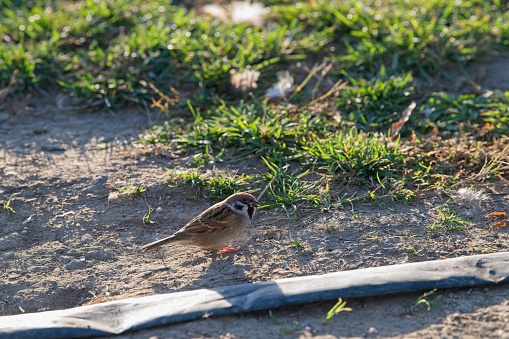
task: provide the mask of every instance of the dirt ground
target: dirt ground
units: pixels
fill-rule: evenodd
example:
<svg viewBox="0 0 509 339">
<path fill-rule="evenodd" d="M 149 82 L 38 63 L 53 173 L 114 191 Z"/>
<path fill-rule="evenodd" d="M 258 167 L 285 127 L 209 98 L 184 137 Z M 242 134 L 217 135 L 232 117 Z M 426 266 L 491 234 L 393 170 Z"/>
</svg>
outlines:
<svg viewBox="0 0 509 339">
<path fill-rule="evenodd" d="M 302 210 L 300 220 L 289 222 L 283 209 L 260 210 L 255 216 L 252 238 L 237 254 L 219 255 L 178 246 L 147 253 L 139 252 L 140 246 L 174 232 L 188 220 L 211 204 L 205 199 L 189 200 L 190 192 L 183 188 L 168 188 L 164 168 L 174 168 L 182 159 L 162 158 L 152 147 L 137 144 L 137 137 L 161 117 L 130 109 L 112 114 L 105 112 L 71 112 L 61 107 L 53 97 L 33 96 L 28 105 L 0 116 L 0 200 L 6 201 L 13 194 L 11 205 L 15 213 L 0 208 L 0 316 L 69 308 L 86 304 L 153 294 L 230 285 L 297 276 L 509 250 L 509 229 L 489 230 L 486 212 L 509 210 L 509 187 L 503 183 L 483 187 L 485 199 L 478 204 L 448 203 L 452 210 L 470 223 L 465 230 L 456 232 L 432 231 L 426 228 L 438 217 L 437 207 L 451 199 L 448 195 L 429 195 L 406 204 L 387 202 L 347 206 L 328 212 Z M 246 314 L 205 319 L 122 335 L 117 338 L 272 338 L 276 337 L 291 338 L 383 337 L 392 338 L 509 338 L 509 285 L 437 291 L 441 298 L 429 310 L 413 306 L 419 294 L 346 300 L 353 311 L 342 313 L 325 325 L 322 320 L 335 301 L 317 303 Z M 145 185 L 146 194 L 131 196 L 119 193 L 118 189 L 130 185 Z M 152 225 L 143 224 L 142 219 L 149 206 L 154 208 Z M 303 248 L 292 246 L 292 239 L 301 241 Z"/>
</svg>

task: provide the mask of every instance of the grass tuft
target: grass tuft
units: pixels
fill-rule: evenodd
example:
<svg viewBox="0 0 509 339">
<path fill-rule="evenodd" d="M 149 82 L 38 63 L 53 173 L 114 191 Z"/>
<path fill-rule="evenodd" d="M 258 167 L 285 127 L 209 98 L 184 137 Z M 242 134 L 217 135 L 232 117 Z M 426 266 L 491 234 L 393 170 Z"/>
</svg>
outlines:
<svg viewBox="0 0 509 339">
<path fill-rule="evenodd" d="M 452 212 L 448 204 L 444 204 L 436 209 L 439 215 L 439 219 L 434 221 L 432 225 L 426 227 L 431 231 L 439 229 L 447 232 L 460 231 L 464 231 L 469 224 L 470 223 L 462 219 L 456 214 Z"/>
<path fill-rule="evenodd" d="M 426 309 L 429 313 L 432 307 L 437 306 L 442 296 L 440 295 L 435 295 L 436 290 L 438 289 L 433 289 L 433 290 L 426 292 L 417 298 L 414 304 L 414 308 L 416 308 L 422 305 L 424 305 Z"/>
<path fill-rule="evenodd" d="M 348 307 L 346 307 L 346 302 L 342 298 L 338 298 L 338 302 L 328 311 L 325 318 L 322 323 L 324 324 L 331 320 L 333 317 L 342 312 L 348 312 L 352 311 L 352 308 Z"/>
<path fill-rule="evenodd" d="M 221 200 L 237 192 L 247 190 L 249 182 L 254 177 L 245 175 L 236 175 L 232 176 L 226 173 L 201 173 L 197 170 L 189 170 L 185 171 L 173 170 L 167 170 L 167 176 L 169 180 L 170 186 L 175 187 L 185 185 L 189 185 L 194 191 L 194 195 L 205 194 L 210 200 Z"/>
<path fill-rule="evenodd" d="M 314 138 L 304 149 L 314 156 L 312 163 L 341 179 L 350 181 L 353 178 L 360 178 L 368 176 L 378 176 L 383 178 L 397 175 L 395 169 L 405 162 L 404 154 L 399 149 L 400 139 L 393 142 L 382 135 L 376 134 L 372 135 L 353 129 L 347 131 L 343 130 L 337 131 L 329 138 Z M 347 173 L 347 178 L 343 177 Z"/>
</svg>

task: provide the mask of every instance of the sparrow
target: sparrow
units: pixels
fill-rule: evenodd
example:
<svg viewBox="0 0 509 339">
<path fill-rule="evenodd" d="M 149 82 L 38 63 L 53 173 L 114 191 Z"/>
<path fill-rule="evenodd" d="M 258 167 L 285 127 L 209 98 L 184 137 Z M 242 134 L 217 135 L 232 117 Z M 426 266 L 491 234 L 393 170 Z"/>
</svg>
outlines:
<svg viewBox="0 0 509 339">
<path fill-rule="evenodd" d="M 228 253 L 236 250 L 228 247 L 221 249 L 224 245 L 241 234 L 243 230 L 251 225 L 251 220 L 254 214 L 256 207 L 260 206 L 254 196 L 248 193 L 243 192 L 232 195 L 220 202 L 210 207 L 190 221 L 174 234 L 170 236 L 145 245 L 141 249 L 145 251 L 169 244 L 180 244 L 200 247 L 206 249 L 218 249 L 220 253 Z"/>
</svg>

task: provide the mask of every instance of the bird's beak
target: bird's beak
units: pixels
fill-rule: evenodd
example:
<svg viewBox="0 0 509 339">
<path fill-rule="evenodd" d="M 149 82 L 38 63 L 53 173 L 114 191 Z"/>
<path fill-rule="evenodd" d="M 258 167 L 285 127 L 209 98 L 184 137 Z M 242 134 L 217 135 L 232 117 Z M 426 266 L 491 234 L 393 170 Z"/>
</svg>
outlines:
<svg viewBox="0 0 509 339">
<path fill-rule="evenodd" d="M 254 200 L 250 205 L 253 207 L 259 207 L 260 205 L 258 201 L 256 200 Z"/>
</svg>

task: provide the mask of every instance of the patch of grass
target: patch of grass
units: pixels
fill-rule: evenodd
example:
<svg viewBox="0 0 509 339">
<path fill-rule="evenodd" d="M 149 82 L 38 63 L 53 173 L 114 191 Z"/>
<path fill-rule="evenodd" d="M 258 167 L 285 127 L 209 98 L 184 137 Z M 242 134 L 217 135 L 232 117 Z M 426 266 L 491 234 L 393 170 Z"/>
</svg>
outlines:
<svg viewBox="0 0 509 339">
<path fill-rule="evenodd" d="M 490 140 L 494 138 L 498 138 L 502 135 L 507 135 L 509 131 L 509 92 L 504 93 L 500 92 L 486 92 L 482 94 L 469 94 L 457 95 L 441 92 L 439 93 L 433 93 L 424 105 L 420 108 L 422 118 L 416 121 L 416 127 L 423 131 L 449 131 L 453 132 L 458 130 L 470 132 L 474 132 L 477 137 Z"/>
<path fill-rule="evenodd" d="M 231 107 L 221 106 L 214 111 L 209 111 L 204 114 L 191 108 L 194 120 L 190 129 L 186 133 L 178 136 L 179 145 L 198 148 L 202 145 L 210 145 L 216 148 L 229 148 L 245 156 L 255 153 L 281 159 L 291 157 L 297 141 L 296 125 L 294 121 L 280 112 L 269 110 L 263 115 L 259 105 L 242 103 L 237 107 Z"/>
<path fill-rule="evenodd" d="M 290 241 L 291 247 L 298 249 L 302 249 L 306 247 L 305 246 L 303 242 L 302 242 L 300 238 L 294 239 L 296 238 L 290 237 Z"/>
<path fill-rule="evenodd" d="M 146 192 L 146 187 L 143 185 L 135 185 L 129 184 L 127 185 L 118 189 L 121 194 L 133 196 L 136 195 L 140 195 Z"/>
<path fill-rule="evenodd" d="M 494 6 L 489 2 L 464 2 L 456 4 L 443 0 L 434 1 L 417 1 L 407 2 L 397 1 L 390 4 L 384 1 L 376 3 L 343 2 L 344 9 L 335 12 L 339 25 L 348 29 L 348 34 L 340 35 L 347 52 L 336 57 L 344 64 L 343 69 L 354 69 L 358 72 L 369 73 L 384 66 L 392 72 L 411 70 L 423 78 L 432 79 L 450 63 L 461 65 L 475 58 L 501 37 L 501 31 L 491 29 L 490 24 L 505 16 L 505 5 L 499 4 Z M 507 25 L 503 25 L 502 31 L 507 31 Z"/>
<path fill-rule="evenodd" d="M 481 253 L 487 254 L 492 253 L 494 253 L 495 252 L 492 246 L 484 246 L 486 247 L 482 248 Z"/>
<path fill-rule="evenodd" d="M 273 202 L 274 206 L 291 206 L 300 202 L 304 202 L 315 205 L 319 205 L 321 200 L 328 194 L 328 188 L 326 187 L 320 196 L 320 181 L 316 181 L 305 180 L 304 178 L 309 175 L 309 171 L 306 171 L 300 174 L 288 173 L 288 166 L 279 169 L 275 164 L 263 159 L 270 171 L 266 179 L 270 181 L 274 176 L 277 178 L 274 184 L 270 185 L 266 196 Z"/>
<path fill-rule="evenodd" d="M 434 220 L 433 224 L 426 227 L 430 230 L 434 230 L 439 229 L 449 232 L 456 231 L 464 231 L 469 224 L 470 223 L 460 218 L 457 214 L 453 213 L 447 203 L 437 208 L 437 212 L 439 213 L 440 220 Z"/>
<path fill-rule="evenodd" d="M 416 196 L 415 192 L 409 189 L 405 188 L 405 180 L 397 180 L 393 178 L 387 178 L 381 179 L 377 173 L 375 188 L 370 191 L 363 196 L 359 196 L 355 199 L 359 200 L 376 201 L 380 201 L 384 199 L 389 198 L 393 201 L 403 201 L 405 202 L 411 200 Z M 390 209 L 387 205 L 386 207 Z"/>
<path fill-rule="evenodd" d="M 348 182 L 361 182 L 370 177 L 376 180 L 401 175 L 401 168 L 405 161 L 405 155 L 400 149 L 400 139 L 393 140 L 380 133 L 366 133 L 353 128 L 347 130 L 323 116 L 304 111 L 303 115 L 280 107 L 271 108 L 262 104 L 250 104 L 240 103 L 239 107 L 229 107 L 223 106 L 203 113 L 190 106 L 194 122 L 183 127 L 178 122 L 165 124 L 156 129 L 145 138 L 147 142 L 171 143 L 175 148 L 202 153 L 193 165 L 201 166 L 209 162 L 211 153 L 217 153 L 214 159 L 219 160 L 220 156 L 231 157 L 238 159 L 255 156 L 261 156 L 275 164 L 292 161 L 308 168 L 313 172 L 318 171 L 333 175 L 335 179 L 344 182 L 348 178 Z M 393 196 L 399 195 L 398 199 L 404 199 L 408 194 L 400 189 Z M 303 185 L 299 189 L 310 191 L 315 187 Z M 291 188 L 283 196 L 289 196 L 295 190 Z M 317 196 L 309 200 L 317 201 Z M 290 185 L 295 185 L 296 179 Z"/>
<path fill-rule="evenodd" d="M 197 170 L 167 170 L 167 176 L 171 186 L 175 187 L 177 186 L 188 185 L 195 190 L 196 193 L 205 192 L 208 198 L 212 200 L 223 199 L 237 192 L 248 190 L 249 183 L 253 178 L 252 176 L 244 175 L 230 175 L 226 173 L 201 173 Z"/>
<path fill-rule="evenodd" d="M 408 244 L 407 249 L 409 252 L 416 256 L 421 256 L 423 255 L 419 253 L 423 250 L 421 249 L 417 249 L 414 245 L 410 244 Z"/>
<path fill-rule="evenodd" d="M 399 149 L 400 140 L 398 139 L 394 142 L 379 134 L 370 134 L 362 132 L 353 128 L 347 131 L 343 130 L 336 131 L 333 135 L 326 138 L 314 138 L 310 144 L 304 147 L 313 158 L 312 163 L 321 168 L 335 175 L 339 180 L 346 181 L 352 181 L 351 178 L 361 178 L 370 176 L 382 178 L 396 176 L 396 170 L 404 161 L 404 154 Z M 348 173 L 349 179 L 343 179 L 344 173 Z"/>
<path fill-rule="evenodd" d="M 417 308 L 421 306 L 422 305 L 424 305 L 426 309 L 429 313 L 432 307 L 436 306 L 440 300 L 442 296 L 440 295 L 435 295 L 436 290 L 438 289 L 433 289 L 433 290 L 426 292 L 417 298 L 414 304 L 414 307 Z"/>
<path fill-rule="evenodd" d="M 204 153 L 202 153 L 195 155 L 191 163 L 192 166 L 197 167 L 203 167 L 209 164 L 213 164 L 215 160 L 215 156 L 214 158 L 210 152 L 210 146 L 206 143 Z M 216 157 L 220 159 L 222 151 L 220 152 L 220 154 Z"/>
<path fill-rule="evenodd" d="M 41 88 L 56 79 L 61 88 L 86 101 L 102 100 L 106 105 L 116 106 L 123 103 L 149 104 L 153 97 L 172 96 L 175 92 L 168 89 L 168 83 L 175 89 L 178 84 L 202 85 L 202 92 L 196 95 L 207 101 L 211 90 L 224 90 L 228 82 L 230 69 L 243 69 L 249 65 L 259 70 L 286 59 L 304 58 L 307 53 L 315 53 L 327 43 L 332 35 L 332 30 L 309 30 L 297 20 L 287 23 L 277 23 L 266 30 L 244 24 L 229 24 L 162 1 L 145 2 L 136 0 L 95 3 L 91 1 L 68 3 L 64 1 L 44 2 L 36 1 L 26 5 L 17 6 L 9 1 L 3 6 L 0 33 L 6 37 L 0 55 L 6 61 L 0 69 L 0 87 L 6 87 L 14 71 L 18 70 L 18 89 Z"/>
<path fill-rule="evenodd" d="M 342 298 L 338 298 L 338 302 L 327 312 L 327 314 L 325 318 L 322 322 L 324 324 L 326 323 L 333 318 L 333 317 L 342 312 L 348 312 L 352 311 L 352 308 L 348 307 L 346 307 L 346 301 L 342 301 L 344 300 Z"/>
<path fill-rule="evenodd" d="M 384 66 L 378 73 L 374 75 L 371 80 L 357 79 L 348 74 L 343 74 L 348 78 L 349 86 L 340 92 L 335 102 L 337 108 L 343 117 L 345 122 L 350 122 L 359 129 L 364 130 L 378 130 L 386 131 L 389 125 L 399 120 L 401 112 L 406 108 L 411 100 L 414 90 L 411 84 L 412 80 L 411 72 L 401 76 L 391 75 L 387 74 Z"/>
<path fill-rule="evenodd" d="M 1 10 L 0 32 L 4 42 L 1 49 L 0 87 L 6 87 L 17 71 L 17 89 L 36 88 L 42 89 L 56 79 L 61 88 L 90 103 L 100 100 L 106 105 L 116 106 L 124 103 L 151 104 L 153 98 L 174 97 L 174 93 L 185 93 L 185 99 L 192 98 L 208 107 L 218 93 L 225 93 L 229 79 L 229 71 L 250 68 L 272 74 L 274 66 L 283 67 L 293 61 L 321 57 L 337 61 L 340 69 L 348 73 L 351 80 L 376 78 L 373 71 L 386 68 L 388 76 L 410 71 L 421 78 L 430 79 L 448 63 L 462 64 L 477 57 L 479 53 L 507 43 L 509 34 L 505 4 L 463 2 L 456 6 L 444 0 L 360 4 L 355 1 L 317 1 L 310 3 L 271 2 L 271 13 L 265 26 L 253 27 L 243 23 L 224 22 L 164 1 L 123 0 L 112 2 L 83 1 L 71 3 L 57 0 L 52 2 L 38 1 L 29 2 L 5 1 Z M 188 94 L 188 85 L 200 86 L 199 91 Z M 381 89 L 382 82 L 368 87 Z M 262 74 L 261 82 L 268 81 Z M 358 111 L 365 119 L 370 117 Z"/>
<path fill-rule="evenodd" d="M 154 223 L 155 222 L 151 219 L 152 213 L 156 210 L 148 205 L 147 206 L 147 211 L 144 215 L 142 220 L 144 224 L 149 225 Z"/>
<path fill-rule="evenodd" d="M 10 199 L 8 201 L 3 203 L 3 209 L 6 211 L 8 211 L 12 213 L 16 213 L 15 211 L 10 205 L 11 202 Z"/>
<path fill-rule="evenodd" d="M 12 207 L 11 204 L 13 196 L 21 193 L 19 192 L 17 193 L 13 193 L 6 201 L 2 203 L 3 207 L 3 210 L 6 211 L 13 213 L 17 213 L 16 212 Z"/>
<path fill-rule="evenodd" d="M 404 187 L 404 184 L 400 183 L 391 190 L 386 194 L 391 197 L 394 201 L 409 201 L 415 198 L 416 195 L 414 191 L 411 190 Z"/>
</svg>

